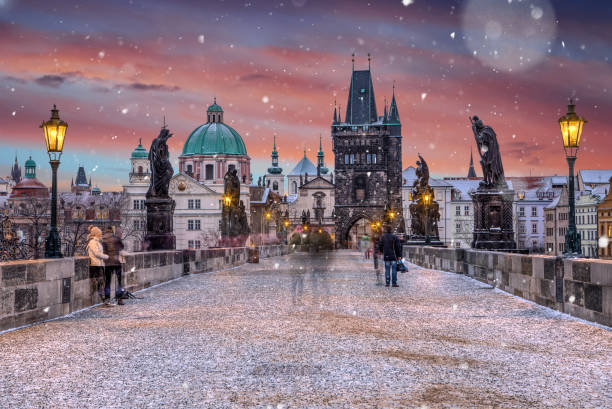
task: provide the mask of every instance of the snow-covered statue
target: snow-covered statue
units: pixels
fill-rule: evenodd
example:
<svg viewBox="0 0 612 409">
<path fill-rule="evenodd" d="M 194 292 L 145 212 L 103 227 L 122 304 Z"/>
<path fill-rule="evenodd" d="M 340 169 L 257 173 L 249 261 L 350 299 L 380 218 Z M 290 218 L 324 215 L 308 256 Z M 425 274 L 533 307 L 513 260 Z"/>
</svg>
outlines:
<svg viewBox="0 0 612 409">
<path fill-rule="evenodd" d="M 495 131 L 489 126 L 485 126 L 482 121 L 477 116 L 473 116 L 470 120 L 480 156 L 483 173 L 483 180 L 480 187 L 489 189 L 506 188 L 507 186 L 505 180 L 503 167 L 498 143 Z"/>
</svg>

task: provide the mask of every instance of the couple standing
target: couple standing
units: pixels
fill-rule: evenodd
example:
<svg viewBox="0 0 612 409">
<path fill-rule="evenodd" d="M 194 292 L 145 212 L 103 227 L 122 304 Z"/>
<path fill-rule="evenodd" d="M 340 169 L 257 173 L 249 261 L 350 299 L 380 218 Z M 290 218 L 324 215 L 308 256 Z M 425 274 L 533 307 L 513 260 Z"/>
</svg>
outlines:
<svg viewBox="0 0 612 409">
<path fill-rule="evenodd" d="M 122 286 L 122 278 L 121 273 L 122 269 L 121 262 L 121 252 L 124 248 L 123 242 L 118 235 L 114 234 L 112 228 L 108 227 L 104 236 L 99 228 L 94 226 L 90 226 L 88 240 L 87 249 L 90 262 L 90 269 L 94 277 L 100 277 L 104 272 L 104 293 L 99 292 L 105 305 L 110 305 L 110 296 L 112 275 L 116 273 L 117 279 L 116 293 L 117 305 L 124 305 L 121 295 L 123 291 Z"/>
<path fill-rule="evenodd" d="M 385 228 L 385 232 L 380 239 L 378 243 L 378 250 L 382 253 L 385 267 L 385 278 L 386 286 L 389 287 L 391 281 L 392 287 L 400 287 L 397 283 L 397 263 L 400 262 L 402 252 L 401 243 L 398 237 L 392 233 L 392 229 L 390 225 L 386 225 Z"/>
</svg>

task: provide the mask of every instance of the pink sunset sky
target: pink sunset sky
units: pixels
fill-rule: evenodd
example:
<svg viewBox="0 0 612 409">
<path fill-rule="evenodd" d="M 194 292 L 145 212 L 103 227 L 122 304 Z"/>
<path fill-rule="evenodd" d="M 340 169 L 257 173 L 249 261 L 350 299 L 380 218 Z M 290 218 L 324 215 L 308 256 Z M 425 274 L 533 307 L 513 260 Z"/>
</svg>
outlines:
<svg viewBox="0 0 612 409">
<path fill-rule="evenodd" d="M 7 175 L 16 154 L 21 165 L 30 154 L 39 163 L 38 179 L 49 185 L 50 177 L 40 125 L 55 102 L 69 125 L 60 173 L 60 189 L 67 189 L 80 164 L 102 190 L 117 190 L 127 183 L 130 154 L 141 137 L 146 148 L 159 131 L 163 116 L 174 135 L 169 144 L 174 161 L 191 131 L 205 121 L 205 110 L 215 97 L 225 111 L 225 121 L 244 137 L 255 179 L 269 166 L 273 137 L 276 133 L 281 166 L 287 174 L 306 151 L 314 162 L 321 133 L 327 165 L 333 169 L 330 132 L 334 100 L 345 109 L 351 70 L 351 53 L 356 53 L 355 69 L 367 69 L 367 53 L 372 53 L 372 69 L 379 116 L 395 85 L 403 133 L 403 168 L 413 165 L 419 152 L 425 157 L 434 176 L 465 176 L 474 143 L 468 116 L 477 115 L 496 130 L 507 176 L 565 174 L 567 170 L 557 119 L 566 112 L 568 97 L 575 96 L 577 113 L 587 118 L 577 164 L 578 169 L 612 168 L 610 128 L 612 124 L 611 12 L 604 2 L 586 1 L 578 8 L 572 1 L 488 1 L 489 7 L 479 7 L 479 0 L 459 1 L 263 1 L 63 1 L 59 2 L 0 0 L 0 76 L 2 82 L 0 176 Z"/>
</svg>

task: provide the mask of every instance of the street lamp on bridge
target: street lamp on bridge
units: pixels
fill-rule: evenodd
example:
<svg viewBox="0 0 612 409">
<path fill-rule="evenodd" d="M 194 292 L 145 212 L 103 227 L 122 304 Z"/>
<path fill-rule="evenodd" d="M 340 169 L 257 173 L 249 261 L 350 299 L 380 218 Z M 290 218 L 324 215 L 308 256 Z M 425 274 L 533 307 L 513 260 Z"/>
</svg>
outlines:
<svg viewBox="0 0 612 409">
<path fill-rule="evenodd" d="M 49 156 L 52 173 L 51 221 L 51 224 L 45 245 L 45 258 L 62 258 L 60 237 L 57 228 L 57 173 L 63 148 L 65 135 L 68 124 L 59 118 L 59 112 L 54 104 L 51 113 L 51 118 L 47 121 L 43 122 L 40 127 L 43 129 L 46 144 L 46 148 Z"/>
<path fill-rule="evenodd" d="M 575 204 L 574 171 L 574 166 L 582 132 L 583 126 L 587 121 L 576 114 L 574 101 L 571 98 L 568 107 L 568 112 L 557 121 L 559 121 L 564 148 L 569 169 L 569 177 L 568 181 L 569 189 L 569 218 L 568 229 L 565 238 L 565 247 L 564 256 L 571 256 L 575 257 L 581 255 L 581 244 L 580 237 L 577 231 L 575 221 Z"/>
</svg>

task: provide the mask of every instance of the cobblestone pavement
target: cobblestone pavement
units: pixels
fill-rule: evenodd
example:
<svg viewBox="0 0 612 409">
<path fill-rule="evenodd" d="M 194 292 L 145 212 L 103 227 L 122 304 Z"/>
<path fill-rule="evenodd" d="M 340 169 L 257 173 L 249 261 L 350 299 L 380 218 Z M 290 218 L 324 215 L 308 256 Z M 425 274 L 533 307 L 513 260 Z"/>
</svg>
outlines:
<svg viewBox="0 0 612 409">
<path fill-rule="evenodd" d="M 400 289 L 378 286 L 373 267 L 356 253 L 344 251 L 316 256 L 300 254 L 263 260 L 259 263 L 221 272 L 189 276 L 141 293 L 145 297 L 114 308 L 94 308 L 65 318 L 0 335 L 0 408 L 240 408 L 244 407 L 287 408 L 612 408 L 612 333 L 508 295 L 460 275 L 417 268 L 399 277 Z"/>
</svg>

